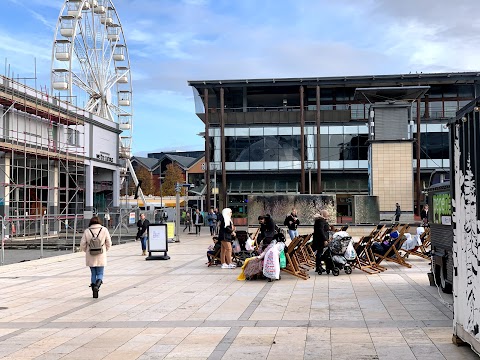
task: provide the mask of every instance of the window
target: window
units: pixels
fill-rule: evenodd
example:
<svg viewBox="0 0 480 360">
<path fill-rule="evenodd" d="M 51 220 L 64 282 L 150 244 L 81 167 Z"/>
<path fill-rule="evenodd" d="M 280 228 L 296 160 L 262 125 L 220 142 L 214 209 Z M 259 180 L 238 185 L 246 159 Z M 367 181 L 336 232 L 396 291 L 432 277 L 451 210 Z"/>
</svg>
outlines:
<svg viewBox="0 0 480 360">
<path fill-rule="evenodd" d="M 351 119 L 366 119 L 364 108 L 364 104 L 351 104 Z"/>
<path fill-rule="evenodd" d="M 79 131 L 71 128 L 67 128 L 67 144 L 71 146 L 79 146 Z"/>
<path fill-rule="evenodd" d="M 449 151 L 448 132 L 422 132 L 420 142 L 421 150 L 420 159 L 449 159 Z M 413 153 L 414 155 L 414 159 L 416 159 L 416 155 L 415 144 Z"/>
</svg>

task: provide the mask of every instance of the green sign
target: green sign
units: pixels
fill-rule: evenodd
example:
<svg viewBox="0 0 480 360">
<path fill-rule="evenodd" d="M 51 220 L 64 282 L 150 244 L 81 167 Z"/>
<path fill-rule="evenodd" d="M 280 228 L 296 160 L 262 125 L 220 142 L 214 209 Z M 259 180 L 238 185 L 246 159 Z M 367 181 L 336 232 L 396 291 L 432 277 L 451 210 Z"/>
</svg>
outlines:
<svg viewBox="0 0 480 360">
<path fill-rule="evenodd" d="M 451 200 L 450 193 L 440 193 L 433 195 L 433 223 L 440 224 L 445 224 L 448 220 L 445 218 L 451 219 L 452 212 L 451 209 Z"/>
</svg>

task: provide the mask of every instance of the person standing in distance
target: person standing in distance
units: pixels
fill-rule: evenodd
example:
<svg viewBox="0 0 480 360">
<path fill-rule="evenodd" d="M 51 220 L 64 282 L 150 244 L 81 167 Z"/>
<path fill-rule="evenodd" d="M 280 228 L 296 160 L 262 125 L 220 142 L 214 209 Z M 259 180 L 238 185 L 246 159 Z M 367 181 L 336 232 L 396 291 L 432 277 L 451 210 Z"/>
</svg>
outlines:
<svg viewBox="0 0 480 360">
<path fill-rule="evenodd" d="M 297 228 L 300 223 L 297 217 L 297 212 L 295 208 L 293 208 L 291 213 L 285 218 L 284 225 L 287 226 L 289 235 L 291 240 L 295 239 L 294 238 L 299 236 Z"/>
<path fill-rule="evenodd" d="M 149 220 L 145 218 L 145 214 L 141 213 L 140 215 L 140 219 L 137 223 L 137 227 L 138 229 L 136 237 L 138 239 L 140 239 L 141 243 L 142 251 L 142 255 L 147 255 L 147 250 L 146 252 L 147 246 L 148 230 L 149 224 L 150 226 Z"/>
<path fill-rule="evenodd" d="M 104 215 L 105 225 L 106 228 L 110 227 L 110 222 L 111 218 L 109 213 L 109 209 L 107 208 Z"/>
<path fill-rule="evenodd" d="M 112 244 L 111 238 L 108 229 L 100 224 L 100 220 L 96 215 L 90 219 L 89 226 L 84 232 L 80 244 L 80 249 L 86 253 L 86 266 L 90 267 L 91 273 L 91 280 L 90 287 L 92 288 L 93 298 L 98 298 L 98 292 L 103 282 L 104 274 L 104 268 L 107 264 L 107 257 L 106 253 L 110 248 Z M 99 246 L 95 246 L 95 242 L 99 244 Z"/>
<path fill-rule="evenodd" d="M 236 267 L 232 262 L 232 242 L 235 235 L 235 227 L 232 220 L 232 211 L 229 207 L 222 210 L 222 216 L 220 225 L 219 232 L 218 240 L 221 241 L 221 257 L 222 269 L 232 269 Z"/>
<path fill-rule="evenodd" d="M 218 208 L 215 208 L 214 212 L 216 216 L 217 222 L 215 230 L 215 235 L 218 235 L 219 233 L 219 224 L 222 220 L 222 215 L 219 211 Z"/>
<path fill-rule="evenodd" d="M 429 207 L 427 203 L 423 208 L 421 212 L 422 225 L 423 227 L 427 227 L 429 226 L 428 215 Z"/>
<path fill-rule="evenodd" d="M 203 219 L 203 215 L 201 214 L 199 209 L 196 209 L 196 211 L 193 217 L 196 233 L 197 236 L 200 236 L 201 229 L 201 225 L 202 227 L 204 221 Z"/>
<path fill-rule="evenodd" d="M 211 237 L 215 235 L 215 230 L 217 226 L 217 217 L 215 213 L 213 208 L 211 208 L 207 216 L 207 220 L 210 230 Z"/>
<path fill-rule="evenodd" d="M 395 218 L 395 222 L 399 222 L 399 221 L 401 214 L 401 209 L 399 203 L 396 203 Z"/>
<path fill-rule="evenodd" d="M 187 211 L 185 217 L 185 228 L 183 230 L 184 233 L 187 228 L 188 228 L 188 232 L 190 233 L 191 229 L 191 218 L 190 211 Z"/>
</svg>

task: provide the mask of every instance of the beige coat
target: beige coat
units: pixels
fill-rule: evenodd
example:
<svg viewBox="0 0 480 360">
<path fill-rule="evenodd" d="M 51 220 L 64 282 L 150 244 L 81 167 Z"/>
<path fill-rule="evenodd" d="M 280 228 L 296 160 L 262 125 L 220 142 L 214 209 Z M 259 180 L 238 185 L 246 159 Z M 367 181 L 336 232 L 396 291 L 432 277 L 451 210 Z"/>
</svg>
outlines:
<svg viewBox="0 0 480 360">
<path fill-rule="evenodd" d="M 99 224 L 93 224 L 90 228 L 94 234 L 97 234 L 101 227 L 102 228 L 99 238 L 104 242 L 103 249 L 104 250 L 102 254 L 95 255 L 91 255 L 89 251 L 89 245 L 92 235 L 88 228 L 85 230 L 83 235 L 81 239 L 80 246 L 81 251 L 86 252 L 86 266 L 92 267 L 103 266 L 107 266 L 107 256 L 106 252 L 108 251 L 112 244 L 111 238 L 108 229 L 104 227 Z"/>
</svg>

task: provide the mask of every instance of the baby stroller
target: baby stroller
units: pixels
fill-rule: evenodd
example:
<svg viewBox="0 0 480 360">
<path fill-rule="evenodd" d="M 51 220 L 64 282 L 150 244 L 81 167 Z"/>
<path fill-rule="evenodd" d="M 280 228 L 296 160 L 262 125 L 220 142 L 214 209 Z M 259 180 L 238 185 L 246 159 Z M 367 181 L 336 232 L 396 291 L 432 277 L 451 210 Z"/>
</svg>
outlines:
<svg viewBox="0 0 480 360">
<path fill-rule="evenodd" d="M 325 271 L 328 275 L 331 271 L 334 276 L 338 276 L 340 274 L 340 270 L 344 270 L 346 274 L 352 274 L 352 269 L 351 262 L 354 260 L 349 260 L 345 257 L 345 253 L 351 241 L 351 237 L 347 232 L 343 231 L 339 231 L 333 235 L 333 237 L 326 248 L 325 248 L 321 258 L 322 262 L 322 267 L 318 271 L 319 276 Z"/>
<path fill-rule="evenodd" d="M 243 266 L 246 259 L 254 256 L 258 255 L 254 249 L 247 249 L 247 242 L 249 239 L 249 234 L 245 231 L 236 231 L 236 240 L 238 240 L 238 247 L 236 246 L 233 247 L 234 255 L 235 256 L 234 260 L 237 264 L 237 266 Z"/>
</svg>

